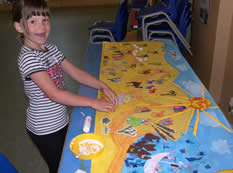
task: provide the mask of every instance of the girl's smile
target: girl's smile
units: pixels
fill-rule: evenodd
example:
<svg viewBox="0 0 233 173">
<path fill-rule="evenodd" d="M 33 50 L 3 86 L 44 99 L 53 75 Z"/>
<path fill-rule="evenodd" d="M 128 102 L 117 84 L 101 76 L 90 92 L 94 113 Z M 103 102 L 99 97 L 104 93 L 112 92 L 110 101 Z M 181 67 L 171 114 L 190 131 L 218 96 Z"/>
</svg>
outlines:
<svg viewBox="0 0 233 173">
<path fill-rule="evenodd" d="M 45 32 L 43 33 L 39 33 L 35 34 L 36 36 L 44 38 L 45 36 L 46 38 L 46 33 Z"/>
</svg>

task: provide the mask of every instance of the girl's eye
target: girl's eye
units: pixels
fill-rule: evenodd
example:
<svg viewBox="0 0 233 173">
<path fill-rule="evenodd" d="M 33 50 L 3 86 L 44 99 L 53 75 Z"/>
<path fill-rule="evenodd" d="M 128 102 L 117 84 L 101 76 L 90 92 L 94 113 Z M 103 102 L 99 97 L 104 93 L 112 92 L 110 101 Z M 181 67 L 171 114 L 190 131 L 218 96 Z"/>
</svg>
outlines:
<svg viewBox="0 0 233 173">
<path fill-rule="evenodd" d="M 34 20 L 30 20 L 29 22 L 30 24 L 34 24 L 36 22 Z"/>
<path fill-rule="evenodd" d="M 45 22 L 49 22 L 49 19 L 43 19 L 44 24 Z"/>
</svg>

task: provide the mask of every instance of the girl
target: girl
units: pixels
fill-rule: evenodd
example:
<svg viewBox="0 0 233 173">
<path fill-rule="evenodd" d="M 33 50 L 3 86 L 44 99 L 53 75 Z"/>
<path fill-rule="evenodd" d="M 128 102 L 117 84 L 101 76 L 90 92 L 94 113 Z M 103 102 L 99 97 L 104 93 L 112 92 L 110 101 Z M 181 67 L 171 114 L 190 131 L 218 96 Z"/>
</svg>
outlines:
<svg viewBox="0 0 233 173">
<path fill-rule="evenodd" d="M 27 111 L 27 116 L 26 125 L 27 131 L 37 146 L 48 165 L 51 173 L 56 173 L 58 168 L 59 163 L 67 128 L 68 118 L 65 105 L 75 106 L 90 107 L 98 111 L 103 111 L 105 112 L 114 111 L 118 103 L 118 100 L 116 95 L 107 85 L 71 64 L 64 56 L 55 45 L 46 42 L 50 31 L 50 16 L 48 7 L 45 0 L 16 0 L 12 10 L 14 27 L 19 34 L 23 44 L 18 59 L 18 64 L 21 77 L 24 83 L 24 90 L 29 99 L 29 107 Z M 76 81 L 80 83 L 103 91 L 104 94 L 109 97 L 111 103 L 105 100 L 100 100 L 76 95 L 64 90 L 64 83 L 63 72 L 65 72 L 69 75 Z"/>
</svg>

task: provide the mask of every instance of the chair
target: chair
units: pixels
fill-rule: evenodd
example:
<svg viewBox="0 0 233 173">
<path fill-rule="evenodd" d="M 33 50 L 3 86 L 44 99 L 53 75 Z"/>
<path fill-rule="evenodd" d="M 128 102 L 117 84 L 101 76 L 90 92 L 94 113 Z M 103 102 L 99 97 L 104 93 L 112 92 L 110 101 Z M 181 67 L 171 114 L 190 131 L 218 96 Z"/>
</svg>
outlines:
<svg viewBox="0 0 233 173">
<path fill-rule="evenodd" d="M 150 28 L 150 30 L 168 30 L 166 29 L 170 27 L 168 25 L 170 24 L 173 29 L 176 29 L 178 25 L 179 29 L 182 28 L 182 31 L 184 31 L 184 29 L 183 25 L 184 25 L 186 21 L 190 19 L 190 10 L 191 6 L 188 1 L 189 0 L 176 0 L 176 4 L 175 4 L 177 12 L 177 17 L 172 19 L 167 15 L 165 13 L 163 18 L 154 19 L 153 21 L 148 22 L 144 24 L 145 30 L 145 40 L 147 37 L 148 32 L 147 30 L 149 26 Z M 158 21 L 164 21 L 167 20 L 166 24 L 165 22 L 164 24 L 163 22 L 159 25 Z M 160 12 L 156 13 L 152 15 L 156 16 L 160 15 Z M 178 29 L 174 31 L 180 31 Z M 178 35 L 180 34 L 178 33 L 177 33 Z M 183 32 L 182 34 L 184 36 Z M 163 19 L 165 20 L 162 20 Z"/>
<path fill-rule="evenodd" d="M 148 15 L 156 12 L 164 12 L 168 14 L 169 15 L 176 15 L 175 4 L 174 0 L 163 0 L 161 3 L 152 5 L 152 6 L 147 7 L 137 12 L 136 16 L 138 20 L 140 20 Z"/>
<path fill-rule="evenodd" d="M 125 37 L 127 32 L 128 16 L 128 8 L 127 6 L 128 0 L 124 0 L 121 4 L 117 12 L 115 22 L 109 21 L 100 21 L 96 22 L 93 26 L 88 28 L 90 31 L 90 40 L 89 38 L 90 43 L 94 43 L 99 43 L 105 40 L 114 41 L 118 42 L 123 40 Z M 99 40 L 96 42 L 95 41 L 95 40 Z"/>
<path fill-rule="evenodd" d="M 146 8 L 146 6 L 148 2 L 148 0 L 132 0 L 130 7 L 130 8 L 137 9 L 143 9 L 145 6 Z"/>
<path fill-rule="evenodd" d="M 153 41 L 168 40 L 172 40 L 176 46 L 176 47 L 180 47 L 179 46 L 177 42 L 176 36 L 171 32 L 167 31 L 154 31 L 150 33 L 148 37 L 148 40 Z"/>
<path fill-rule="evenodd" d="M 140 10 L 136 15 L 139 22 L 139 26 L 141 26 L 142 32 L 142 38 L 145 42 L 146 41 L 146 37 L 145 24 L 148 23 L 161 19 L 172 20 L 176 19 L 177 13 L 175 1 L 176 0 L 163 0 L 161 3 L 153 5 L 153 6 Z"/>
<path fill-rule="evenodd" d="M 4 155 L 0 153 L 0 172 L 3 173 L 18 173 L 18 172 L 15 168 Z"/>
<path fill-rule="evenodd" d="M 108 42 L 114 42 L 114 41 L 111 36 L 104 35 L 106 36 L 102 37 L 99 37 L 99 35 L 96 35 L 92 36 L 92 37 L 90 41 L 92 43 L 102 43 L 103 41 Z"/>
<path fill-rule="evenodd" d="M 190 49 L 191 47 L 188 43 L 185 38 L 187 29 L 188 25 L 189 27 L 190 19 L 190 12 L 191 6 L 188 2 L 188 0 L 183 0 L 180 4 L 180 6 L 178 10 L 178 17 L 176 21 L 163 20 L 159 20 L 154 22 L 147 23 L 145 27 L 146 37 L 148 36 L 147 40 L 158 40 L 160 36 L 157 35 L 161 32 L 167 31 L 166 32 L 167 34 L 170 33 L 170 36 L 172 32 L 176 37 L 177 42 L 179 46 L 180 51 L 183 52 L 184 48 L 185 47 L 192 56 L 192 53 Z M 176 26 L 174 22 L 176 22 L 178 26 Z M 161 25 L 161 24 L 163 24 L 162 28 Z M 172 40 L 174 41 L 173 37 Z"/>
</svg>

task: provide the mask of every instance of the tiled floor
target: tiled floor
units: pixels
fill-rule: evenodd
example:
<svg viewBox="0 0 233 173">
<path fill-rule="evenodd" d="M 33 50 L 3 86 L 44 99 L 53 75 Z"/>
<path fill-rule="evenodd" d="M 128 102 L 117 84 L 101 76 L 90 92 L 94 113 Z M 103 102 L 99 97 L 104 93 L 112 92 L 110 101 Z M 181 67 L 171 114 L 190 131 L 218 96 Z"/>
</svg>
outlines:
<svg viewBox="0 0 233 173">
<path fill-rule="evenodd" d="M 47 166 L 30 140 L 25 130 L 25 113 L 27 106 L 27 100 L 23 91 L 23 87 L 17 68 L 17 56 L 20 48 L 20 44 L 16 39 L 16 33 L 13 28 L 11 20 L 11 15 L 9 11 L 0 11 L 0 56 L 1 57 L 0 70 L 2 75 L 1 79 L 0 102 L 1 107 L 0 112 L 0 151 L 10 160 L 20 173 L 47 173 L 48 171 Z M 97 20 L 105 19 L 112 20 L 114 19 L 117 9 L 112 7 L 107 8 L 68 8 L 52 9 L 52 31 L 49 40 L 57 45 L 63 52 L 67 58 L 73 62 L 77 66 L 81 68 L 86 55 L 88 45 L 89 33 L 87 28 Z M 70 78 L 66 77 L 65 80 L 67 89 L 73 92 L 77 92 L 78 88 L 78 84 L 74 83 Z M 69 108 L 69 113 L 72 111 Z"/>
</svg>

